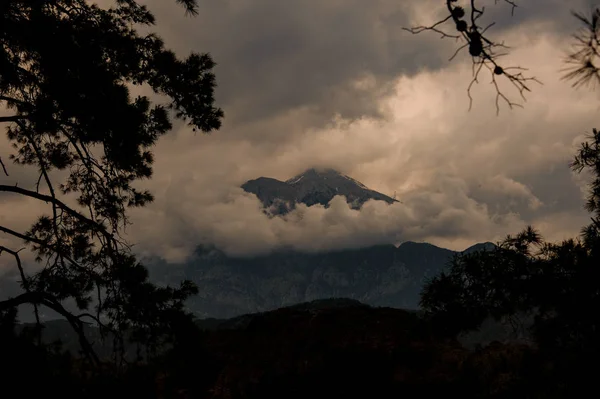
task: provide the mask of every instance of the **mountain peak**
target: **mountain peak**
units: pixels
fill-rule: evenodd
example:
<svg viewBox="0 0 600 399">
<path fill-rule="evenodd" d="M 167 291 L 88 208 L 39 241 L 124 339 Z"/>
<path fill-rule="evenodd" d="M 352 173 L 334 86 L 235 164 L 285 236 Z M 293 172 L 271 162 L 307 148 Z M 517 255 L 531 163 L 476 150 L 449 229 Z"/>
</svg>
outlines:
<svg viewBox="0 0 600 399">
<path fill-rule="evenodd" d="M 339 189 L 338 185 L 347 186 L 354 185 L 364 190 L 373 191 L 360 182 L 331 168 L 311 168 L 298 175 L 297 175 L 285 182 L 291 185 L 306 184 L 300 182 L 308 180 L 312 181 L 319 180 L 324 182 L 323 184 Z"/>
<path fill-rule="evenodd" d="M 294 208 L 296 203 L 302 203 L 308 206 L 319 204 L 325 206 L 337 195 L 344 196 L 354 209 L 359 209 L 367 200 L 381 200 L 390 204 L 398 201 L 378 192 L 370 189 L 360 182 L 331 168 L 310 168 L 288 180 L 284 182 L 275 179 L 265 178 L 260 178 L 246 182 L 242 187 L 245 191 L 253 193 L 263 202 L 266 208 L 283 202 L 291 206 L 279 207 L 278 213 L 283 213 Z"/>
<path fill-rule="evenodd" d="M 329 168 L 310 168 L 286 181 L 286 183 L 292 185 L 297 183 L 304 179 L 324 179 L 338 177 L 343 175 L 339 172 L 333 169 Z"/>
</svg>

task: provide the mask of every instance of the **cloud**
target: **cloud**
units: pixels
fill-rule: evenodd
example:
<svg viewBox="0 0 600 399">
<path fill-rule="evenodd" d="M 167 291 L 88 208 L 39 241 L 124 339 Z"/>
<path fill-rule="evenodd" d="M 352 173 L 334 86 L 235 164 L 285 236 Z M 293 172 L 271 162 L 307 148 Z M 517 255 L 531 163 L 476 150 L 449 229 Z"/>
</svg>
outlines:
<svg viewBox="0 0 600 399">
<path fill-rule="evenodd" d="M 168 2 L 152 0 L 147 3 L 157 13 L 159 33 L 182 55 L 191 51 L 210 51 L 217 62 L 217 101 L 227 112 L 222 130 L 207 136 L 193 134 L 185 125 L 161 139 L 157 147 L 154 179 L 139 184 L 156 194 L 156 202 L 145 209 L 133 210 L 129 236 L 141 253 L 158 255 L 175 262 L 184 259 L 198 243 L 212 242 L 233 254 L 252 254 L 283 246 L 312 251 L 414 240 L 426 241 L 459 250 L 478 242 L 498 239 L 529 224 L 537 225 L 550 240 L 576 234 L 587 218 L 582 209 L 583 177 L 570 174 L 567 164 L 584 132 L 594 127 L 599 104 L 596 93 L 573 90 L 568 83 L 560 81 L 561 60 L 568 47 L 568 34 L 577 27 L 568 10 L 585 5 L 583 1 L 528 1 L 510 18 L 510 8 L 488 6 L 489 16 L 499 20 L 492 36 L 515 46 L 505 63 L 528 67 L 545 85 L 533 85 L 523 109 L 503 110 L 496 116 L 494 91 L 486 74 L 473 89 L 474 105 L 469 113 L 466 89 L 471 79 L 471 62 L 464 54 L 448 62 L 457 45 L 434 34 L 410 35 L 401 27 L 433 21 L 441 1 L 353 0 L 255 0 L 200 1 L 200 17 L 184 20 L 183 11 Z M 257 199 L 238 188 L 244 181 L 261 176 L 285 179 L 314 166 L 332 167 L 361 181 L 369 187 L 402 200 L 401 204 L 366 203 L 360 212 L 349 209 L 341 198 L 335 199 L 329 209 L 300 207 L 285 220 L 265 216 Z M 2 215 L 13 217 L 13 203 L 2 203 Z M 31 187 L 38 175 L 31 173 L 19 177 Z M 503 84 L 505 92 L 518 100 L 518 94 Z"/>
<path fill-rule="evenodd" d="M 178 201 L 171 205 L 161 204 L 161 212 L 154 212 L 148 208 L 139 213 L 145 213 L 145 224 L 135 223 L 129 234 L 138 238 L 140 245 L 138 249 L 144 255 L 161 255 L 167 260 L 173 262 L 183 262 L 199 243 L 211 243 L 231 255 L 244 256 L 259 254 L 280 248 L 291 248 L 302 251 L 318 251 L 362 247 L 385 243 L 398 243 L 408 240 L 427 241 L 438 237 L 450 243 L 456 236 L 467 237 L 472 241 L 482 234 L 496 235 L 500 232 L 520 227 L 519 220 L 511 215 L 490 215 L 485 207 L 472 200 L 460 189 L 453 188 L 433 196 L 414 192 L 406 196 L 405 202 L 389 205 L 380 201 L 368 201 L 359 212 L 350 208 L 342 196 L 334 197 L 327 209 L 321 206 L 308 207 L 301 205 L 285 217 L 270 218 L 261 211 L 261 205 L 255 196 L 233 190 L 221 201 L 204 204 L 195 198 L 188 197 L 186 201 Z"/>
<path fill-rule="evenodd" d="M 378 100 L 392 89 L 393 78 L 406 74 L 411 75 L 428 68 L 442 68 L 445 64 L 445 56 L 435 50 L 441 46 L 423 37 L 413 37 L 409 41 L 403 28 L 411 23 L 411 3 L 394 0 L 374 0 L 367 2 L 360 0 L 309 0 L 201 1 L 199 18 L 183 20 L 181 11 L 168 3 L 154 0 L 149 2 L 151 9 L 157 12 L 159 24 L 158 29 L 170 45 L 184 53 L 192 49 L 211 52 L 218 65 L 216 70 L 219 86 L 217 97 L 227 111 L 226 125 L 238 127 L 239 137 L 249 135 L 243 125 L 279 115 L 302 108 L 310 110 L 303 123 L 320 126 L 336 114 L 352 119 L 363 116 L 384 117 L 377 106 Z M 258 134 L 253 138 L 271 140 L 274 136 Z M 371 82 L 367 85 L 355 84 L 360 80 Z"/>
<path fill-rule="evenodd" d="M 218 64 L 216 69 L 219 85 L 217 98 L 228 111 L 226 125 L 239 127 L 249 122 L 254 122 L 300 108 L 309 108 L 311 112 L 304 122 L 309 125 L 321 125 L 328 122 L 333 115 L 340 114 L 345 118 L 386 117 L 376 105 L 393 87 L 393 81 L 400 76 L 412 76 L 425 70 L 438 70 L 447 67 L 447 61 L 457 46 L 453 40 L 439 40 L 439 35 L 427 32 L 413 36 L 402 28 L 433 23 L 446 15 L 445 2 L 437 0 L 412 1 L 384 0 L 288 0 L 284 2 L 277 0 L 206 0 L 200 2 L 200 15 L 196 18 L 184 18 L 182 9 L 162 0 L 149 0 L 148 4 L 158 17 L 157 31 L 165 37 L 167 44 L 184 53 L 194 50 L 211 52 Z M 497 21 L 490 34 L 502 42 L 507 31 L 525 26 L 534 34 L 536 29 L 561 35 L 568 35 L 578 26 L 569 13 L 570 8 L 586 10 L 587 0 L 532 0 L 522 3 L 511 17 L 511 7 L 502 1 L 495 7 L 492 0 L 481 0 L 480 4 L 486 7 L 484 24 Z M 371 80 L 367 87 L 354 84 L 359 80 Z M 519 46 L 520 39 L 505 41 L 512 46 Z M 248 135 L 243 129 L 239 129 L 240 135 Z"/>
<path fill-rule="evenodd" d="M 386 119 L 366 116 L 356 119 L 346 119 L 339 115 L 322 127 L 296 128 L 310 111 L 302 108 L 248 125 L 251 133 L 246 139 L 227 140 L 228 128 L 209 137 L 194 136 L 184 129 L 159 143 L 155 178 L 147 185 L 157 193 L 157 203 L 135 215 L 134 236 L 142 247 L 161 253 L 172 261 L 181 260 L 200 242 L 212 242 L 233 254 L 250 254 L 285 246 L 309 251 L 421 240 L 460 249 L 479 241 L 494 240 L 515 232 L 530 223 L 538 223 L 549 239 L 562 239 L 566 230 L 576 235 L 580 225 L 564 224 L 566 213 L 585 224 L 578 184 L 566 165 L 582 132 L 593 126 L 598 104 L 594 93 L 572 90 L 568 84 L 559 80 L 560 59 L 565 42 L 550 33 L 527 35 L 529 27 L 518 27 L 507 33 L 508 39 L 521 37 L 522 47 L 513 52 L 513 60 L 529 66 L 546 85 L 534 87 L 523 110 L 503 109 L 499 116 L 495 115 L 494 92 L 484 82 L 474 89 L 475 107 L 469 113 L 466 87 L 471 77 L 468 63 L 455 62 L 443 70 L 422 72 L 397 78 L 391 95 L 381 97 L 376 106 L 388 113 Z M 390 195 L 396 193 L 402 204 L 367 203 L 360 212 L 350 210 L 342 200 L 335 200 L 330 209 L 301 207 L 285 220 L 265 217 L 256 198 L 237 188 L 242 182 L 262 175 L 285 179 L 311 166 L 333 167 L 356 178 L 372 188 Z M 259 125 L 266 135 L 282 136 L 281 140 L 266 144 L 254 134 Z"/>
</svg>

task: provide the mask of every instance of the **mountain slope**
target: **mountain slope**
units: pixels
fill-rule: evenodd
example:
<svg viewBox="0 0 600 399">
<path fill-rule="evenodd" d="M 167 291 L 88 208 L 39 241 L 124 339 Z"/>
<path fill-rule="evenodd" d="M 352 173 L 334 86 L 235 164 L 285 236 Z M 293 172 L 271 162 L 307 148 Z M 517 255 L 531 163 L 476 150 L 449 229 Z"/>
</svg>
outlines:
<svg viewBox="0 0 600 399">
<path fill-rule="evenodd" d="M 183 279 L 190 279 L 199 286 L 199 295 L 188 301 L 188 308 L 200 317 L 227 318 L 249 313 L 261 312 L 315 300 L 334 298 L 345 298 L 357 300 L 372 306 L 387 306 L 396 308 L 417 309 L 421 289 L 426 281 L 444 270 L 456 252 L 425 243 L 406 242 L 398 247 L 391 245 L 382 245 L 359 249 L 351 249 L 322 253 L 305 253 L 294 251 L 278 251 L 270 254 L 248 258 L 232 257 L 210 245 L 199 246 L 187 262 L 180 264 L 169 264 L 159 258 L 147 258 L 142 261 L 149 269 L 151 278 L 155 283 L 177 285 Z M 0 276 L 0 297 L 13 296 L 19 293 L 18 281 Z M 33 311 L 23 309 L 19 318 L 24 321 L 33 321 Z M 473 246 L 462 252 L 468 252 L 491 247 L 491 242 Z M 47 312 L 45 320 L 59 316 Z"/>
<path fill-rule="evenodd" d="M 398 247 L 391 245 L 383 245 L 360 249 L 352 249 L 323 253 L 305 253 L 293 251 L 279 251 L 266 255 L 249 258 L 230 257 L 212 246 L 201 246 L 185 264 L 175 265 L 157 262 L 149 263 L 152 278 L 163 283 L 176 284 L 183 278 L 192 279 L 199 287 L 199 295 L 190 300 L 189 307 L 200 317 L 230 318 L 246 313 L 261 312 L 314 300 L 332 298 L 347 298 L 357 300 L 372 306 L 387 306 L 396 308 L 417 309 L 421 290 L 424 283 L 444 269 L 456 252 L 424 243 L 405 242 Z"/>
<path fill-rule="evenodd" d="M 271 207 L 274 214 L 284 214 L 294 208 L 295 204 L 302 203 L 308 206 L 319 204 L 325 206 L 337 195 L 345 196 L 349 204 L 356 210 L 369 200 L 377 200 L 384 201 L 390 204 L 398 201 L 390 197 L 368 188 L 361 183 L 332 169 L 316 169 L 312 168 L 284 182 L 275 179 L 264 177 L 248 181 L 241 186 L 245 191 L 255 194 L 267 208 Z"/>
<path fill-rule="evenodd" d="M 270 207 L 279 203 L 281 203 L 281 205 L 297 203 L 297 194 L 296 189 L 285 182 L 270 178 L 260 177 L 260 178 L 246 182 L 242 187 L 246 191 L 255 194 L 263 204 L 266 207 Z M 284 207 L 281 211 L 285 211 Z"/>
</svg>

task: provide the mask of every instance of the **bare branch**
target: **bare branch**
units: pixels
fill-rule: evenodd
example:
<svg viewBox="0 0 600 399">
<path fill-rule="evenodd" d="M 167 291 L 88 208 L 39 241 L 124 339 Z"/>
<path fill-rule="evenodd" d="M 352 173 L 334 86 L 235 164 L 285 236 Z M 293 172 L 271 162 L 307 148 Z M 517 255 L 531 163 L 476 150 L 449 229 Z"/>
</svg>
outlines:
<svg viewBox="0 0 600 399">
<path fill-rule="evenodd" d="M 23 287 L 26 292 L 31 292 L 30 288 L 29 281 L 26 276 L 23 268 L 19 253 L 23 248 L 17 251 L 14 251 L 4 246 L 0 246 L 0 256 L 4 252 L 11 254 L 15 259 L 20 275 Z M 36 323 L 39 328 L 40 325 L 40 321 L 38 309 L 38 304 L 33 304 L 34 308 L 34 312 L 36 320 Z"/>
<path fill-rule="evenodd" d="M 495 100 L 497 115 L 498 115 L 500 111 L 500 99 L 504 100 L 510 109 L 511 109 L 516 106 L 520 107 L 524 107 L 520 104 L 513 102 L 506 97 L 507 96 L 503 94 L 499 88 L 497 81 L 494 75 L 492 75 L 492 82 L 491 82 L 494 86 L 496 90 L 496 102 Z"/>
<path fill-rule="evenodd" d="M 2 160 L 1 156 L 0 159 L 0 164 L 3 170 L 4 174 L 8 177 L 9 175 L 7 171 L 6 167 L 3 161 Z"/>
<path fill-rule="evenodd" d="M 55 197 L 39 193 L 39 192 L 29 190 L 15 186 L 4 185 L 0 185 L 0 192 L 10 192 L 23 195 L 49 203 L 53 204 L 70 215 L 89 225 L 96 231 L 104 235 L 106 239 L 115 242 L 115 237 L 101 224 L 91 219 L 71 208 L 63 202 Z M 27 237 L 24 240 L 29 240 L 31 237 L 24 236 L 19 238 Z"/>
<path fill-rule="evenodd" d="M 38 244 L 39 245 L 47 246 L 48 245 L 44 242 L 33 237 L 28 236 L 1 225 L 0 226 L 0 232 L 11 235 L 17 238 L 19 238 L 26 242 L 33 242 Z"/>
<path fill-rule="evenodd" d="M 58 300 L 51 295 L 43 292 L 39 292 L 26 292 L 14 298 L 11 298 L 0 302 L 0 311 L 2 311 L 19 306 L 23 304 L 32 304 L 43 305 L 51 309 L 66 318 L 78 335 L 80 344 L 85 355 L 96 365 L 100 363 L 100 360 L 88 340 L 83 329 L 83 323 L 79 318 L 68 311 L 62 306 Z"/>
<path fill-rule="evenodd" d="M 20 100 L 10 97 L 8 97 L 4 95 L 0 95 L 0 101 L 4 101 L 8 103 L 19 103 L 24 104 L 24 102 Z"/>
<path fill-rule="evenodd" d="M 511 16 L 514 16 L 514 13 L 515 9 L 519 6 L 512 0 L 503 0 L 503 1 L 511 6 Z M 499 3 L 498 2 L 498 0 L 495 0 L 495 4 Z"/>
<path fill-rule="evenodd" d="M 60 240 L 59 226 L 58 226 L 57 199 L 56 194 L 51 181 L 48 175 L 46 164 L 46 161 L 43 156 L 40 149 L 34 139 L 32 134 L 27 134 L 28 140 L 36 155 L 37 156 L 41 174 L 44 178 L 48 188 L 50 192 L 50 196 L 52 199 L 50 202 L 52 206 L 53 219 L 52 220 L 53 228 L 56 240 Z M 19 125 L 25 133 L 26 129 L 23 123 L 19 122 Z M 64 258 L 60 257 L 60 261 L 63 267 L 65 266 L 64 262 Z M 38 178 L 37 190 L 39 191 L 39 180 Z"/>
<path fill-rule="evenodd" d="M 461 50 L 469 46 L 468 42 L 457 49 L 453 55 L 449 58 L 449 61 L 452 61 L 458 54 Z"/>
<path fill-rule="evenodd" d="M 467 93 L 469 100 L 469 111 L 470 111 L 472 107 L 473 99 L 471 93 L 471 89 L 474 84 L 478 83 L 478 79 L 479 73 L 481 70 L 484 64 L 482 63 L 475 63 L 474 61 L 473 68 L 473 78 L 469 85 L 468 84 Z M 478 65 L 477 69 L 474 65 Z"/>
<path fill-rule="evenodd" d="M 41 181 L 43 177 L 43 173 L 40 172 L 37 180 L 35 185 L 36 189 L 36 193 L 37 191 L 39 194 L 39 189 Z"/>
<path fill-rule="evenodd" d="M 41 247 L 46 248 L 58 254 L 58 250 L 54 246 L 44 241 L 32 236 L 26 235 L 1 225 L 0 226 L 0 232 L 13 236 L 17 238 L 21 239 L 27 243 L 33 243 L 38 245 Z M 85 267 L 81 265 L 73 259 L 66 255 L 61 253 L 60 256 L 67 260 L 71 265 L 84 272 L 89 274 L 93 273 Z"/>
<path fill-rule="evenodd" d="M 452 16 L 449 16 L 442 20 L 441 20 L 430 26 L 419 26 L 408 28 L 403 27 L 402 29 L 409 32 L 413 34 L 417 34 L 422 32 L 428 30 L 441 34 L 443 39 L 444 37 L 459 39 L 460 37 L 459 35 L 455 35 L 447 34 L 436 27 L 440 25 L 452 18 Z"/>
<path fill-rule="evenodd" d="M 22 120 L 27 119 L 27 117 L 22 115 L 13 115 L 11 116 L 0 116 L 0 123 L 13 122 L 17 122 Z"/>
<path fill-rule="evenodd" d="M 521 72 L 513 74 L 508 71 L 517 67 L 503 67 L 498 64 L 497 59 L 507 54 L 495 52 L 497 48 L 509 49 L 504 43 L 499 43 L 485 36 L 488 30 L 494 26 L 495 21 L 484 27 L 478 25 L 478 20 L 482 17 L 485 11 L 484 7 L 478 8 L 476 0 L 470 0 L 470 11 L 467 22 L 467 14 L 465 9 L 452 0 L 444 0 L 449 15 L 445 18 L 430 26 L 419 26 L 411 28 L 402 28 L 414 34 L 417 34 L 427 30 L 442 34 L 442 38 L 449 37 L 466 42 L 458 47 L 448 61 L 452 61 L 462 49 L 468 48 L 474 64 L 473 73 L 473 78 L 467 89 L 467 94 L 469 98 L 469 111 L 472 107 L 473 99 L 471 95 L 471 88 L 478 80 L 479 74 L 484 66 L 490 71 L 492 82 L 496 91 L 496 100 L 497 112 L 499 112 L 499 104 L 501 99 L 511 108 L 522 105 L 511 100 L 508 96 L 501 92 L 500 87 L 497 83 L 497 77 L 502 76 L 510 81 L 518 92 L 520 97 L 525 101 L 524 93 L 532 90 L 527 85 L 531 82 L 542 83 L 534 77 L 527 77 Z M 451 20 L 454 24 L 454 29 L 459 33 L 454 35 L 441 30 L 441 25 Z M 511 16 L 517 6 L 515 0 L 502 0 L 511 7 Z M 522 71 L 526 69 L 517 68 Z"/>
</svg>

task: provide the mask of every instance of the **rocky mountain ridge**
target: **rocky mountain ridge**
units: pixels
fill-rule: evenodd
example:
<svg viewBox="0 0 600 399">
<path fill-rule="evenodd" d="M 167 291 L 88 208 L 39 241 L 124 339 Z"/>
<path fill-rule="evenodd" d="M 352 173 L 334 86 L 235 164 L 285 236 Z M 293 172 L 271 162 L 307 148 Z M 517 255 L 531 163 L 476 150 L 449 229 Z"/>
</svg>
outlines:
<svg viewBox="0 0 600 399">
<path fill-rule="evenodd" d="M 426 281 L 445 269 L 448 263 L 457 252 L 424 243 L 406 242 L 398 247 L 391 245 L 382 245 L 359 249 L 351 249 L 322 253 L 305 253 L 293 251 L 280 251 L 265 255 L 249 258 L 230 257 L 213 246 L 199 246 L 191 258 L 183 264 L 173 265 L 158 260 L 148 263 L 152 279 L 164 284 L 175 284 L 184 278 L 192 280 L 199 286 L 199 295 L 190 300 L 189 307 L 198 317 L 229 318 L 249 313 L 262 312 L 309 301 L 332 298 L 350 298 L 372 306 L 382 306 L 417 310 L 421 288 Z M 494 244 L 485 243 L 476 245 L 465 250 L 470 251 L 488 248 Z"/>
</svg>

